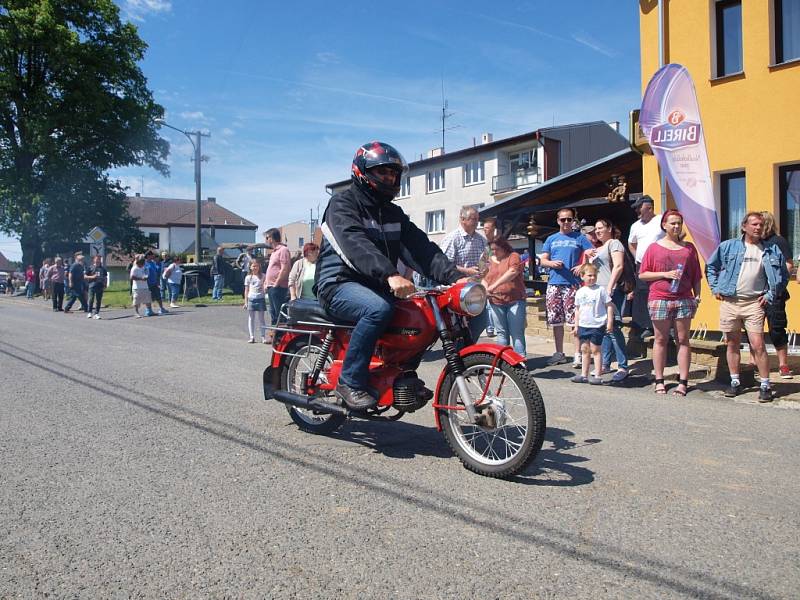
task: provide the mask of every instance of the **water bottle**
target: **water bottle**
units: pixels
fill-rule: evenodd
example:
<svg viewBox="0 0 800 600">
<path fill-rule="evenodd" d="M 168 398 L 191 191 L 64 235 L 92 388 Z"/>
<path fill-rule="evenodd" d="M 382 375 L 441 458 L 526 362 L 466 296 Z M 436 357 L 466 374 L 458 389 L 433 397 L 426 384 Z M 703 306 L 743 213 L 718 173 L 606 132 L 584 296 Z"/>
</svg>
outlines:
<svg viewBox="0 0 800 600">
<path fill-rule="evenodd" d="M 678 279 L 673 279 L 670 284 L 670 293 L 677 293 L 680 285 L 680 280 L 682 276 L 684 267 L 683 263 L 678 263 L 675 269 L 678 274 Z"/>
</svg>

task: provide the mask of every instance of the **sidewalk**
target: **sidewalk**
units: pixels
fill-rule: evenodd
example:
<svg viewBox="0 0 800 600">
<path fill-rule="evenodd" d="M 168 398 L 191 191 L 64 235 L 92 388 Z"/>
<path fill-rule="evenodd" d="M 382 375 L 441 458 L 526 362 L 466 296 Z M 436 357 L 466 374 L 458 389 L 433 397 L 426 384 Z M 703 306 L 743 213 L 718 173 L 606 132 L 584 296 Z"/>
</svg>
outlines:
<svg viewBox="0 0 800 600">
<path fill-rule="evenodd" d="M 726 386 L 716 381 L 705 379 L 705 370 L 690 369 L 690 390 L 687 399 L 698 398 L 698 390 L 714 398 L 758 405 L 758 387 L 750 388 L 734 399 L 725 398 L 723 393 Z M 526 340 L 529 365 L 535 375 L 541 371 L 549 369 L 573 372 L 570 364 L 563 364 L 556 367 L 546 367 L 546 361 L 554 352 L 553 340 L 544 337 L 527 335 Z M 790 380 L 780 379 L 777 372 L 772 372 L 771 377 L 772 386 L 776 393 L 776 398 L 772 403 L 759 404 L 762 406 L 800 409 L 800 373 L 796 373 L 794 378 Z M 629 359 L 631 374 L 624 384 L 618 386 L 623 389 L 634 387 L 648 391 L 652 391 L 652 361 L 646 358 Z M 669 366 L 664 369 L 668 389 L 678 381 L 678 366 Z M 605 380 L 610 379 L 611 375 L 604 375 Z M 564 344 L 568 349 L 571 344 Z"/>
</svg>

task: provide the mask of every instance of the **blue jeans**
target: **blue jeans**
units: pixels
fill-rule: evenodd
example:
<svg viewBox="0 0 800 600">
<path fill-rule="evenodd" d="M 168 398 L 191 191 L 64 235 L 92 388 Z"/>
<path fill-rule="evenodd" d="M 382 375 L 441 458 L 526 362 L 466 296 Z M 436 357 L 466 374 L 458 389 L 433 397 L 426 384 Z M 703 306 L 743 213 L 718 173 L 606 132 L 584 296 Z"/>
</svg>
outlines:
<svg viewBox="0 0 800 600">
<path fill-rule="evenodd" d="M 525 300 L 519 300 L 511 303 L 502 305 L 490 304 L 497 338 L 497 343 L 504 346 L 509 345 L 509 337 L 515 351 L 524 357 L 526 353 L 525 326 L 526 326 L 526 304 Z"/>
<path fill-rule="evenodd" d="M 65 311 L 70 311 L 76 300 L 80 301 L 81 308 L 84 312 L 88 312 L 89 310 L 86 302 L 84 289 L 82 285 L 80 285 L 76 288 L 70 288 L 70 293 L 69 300 L 64 308 Z"/>
<path fill-rule="evenodd" d="M 224 275 L 213 275 L 213 283 L 212 300 L 220 300 L 223 294 L 222 291 L 224 283 Z"/>
<path fill-rule="evenodd" d="M 468 325 L 473 342 L 477 342 L 480 336 L 490 323 L 489 308 L 485 308 L 479 315 L 468 319 Z"/>
<path fill-rule="evenodd" d="M 377 341 L 391 320 L 394 312 L 394 298 L 372 290 L 355 282 L 346 282 L 338 284 L 326 305 L 326 310 L 333 318 L 356 323 L 344 360 L 342 370 L 339 378 L 340 382 L 356 390 L 367 390 L 369 381 L 369 364 Z"/>
<path fill-rule="evenodd" d="M 33 298 L 34 287 L 34 283 L 32 282 L 26 282 L 26 296 L 29 300 Z"/>
<path fill-rule="evenodd" d="M 180 284 L 176 283 L 168 282 L 169 291 L 170 295 L 170 303 L 176 303 L 177 299 L 180 294 Z"/>
<path fill-rule="evenodd" d="M 625 301 L 625 294 L 618 286 L 612 294 L 612 301 L 615 307 L 615 313 L 614 327 L 612 333 L 606 333 L 603 339 L 601 350 L 602 350 L 602 363 L 603 367 L 610 367 L 614 354 L 618 365 L 618 369 L 628 369 L 625 340 L 620 328 L 621 316 L 623 313 L 623 305 Z"/>
<path fill-rule="evenodd" d="M 275 326 L 278 322 L 281 307 L 287 302 L 288 302 L 290 297 L 289 290 L 287 287 L 272 286 L 267 289 L 271 321 L 271 325 Z"/>
</svg>

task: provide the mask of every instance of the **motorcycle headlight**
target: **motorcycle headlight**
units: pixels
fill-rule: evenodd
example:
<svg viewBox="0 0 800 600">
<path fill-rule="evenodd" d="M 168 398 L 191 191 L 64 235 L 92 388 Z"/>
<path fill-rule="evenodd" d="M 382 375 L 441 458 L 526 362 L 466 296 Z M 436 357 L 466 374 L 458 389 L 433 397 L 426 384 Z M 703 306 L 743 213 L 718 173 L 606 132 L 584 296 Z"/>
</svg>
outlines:
<svg viewBox="0 0 800 600">
<path fill-rule="evenodd" d="M 460 310 L 470 316 L 477 316 L 485 309 L 487 296 L 485 288 L 480 283 L 468 283 L 461 289 L 459 300 Z"/>
</svg>

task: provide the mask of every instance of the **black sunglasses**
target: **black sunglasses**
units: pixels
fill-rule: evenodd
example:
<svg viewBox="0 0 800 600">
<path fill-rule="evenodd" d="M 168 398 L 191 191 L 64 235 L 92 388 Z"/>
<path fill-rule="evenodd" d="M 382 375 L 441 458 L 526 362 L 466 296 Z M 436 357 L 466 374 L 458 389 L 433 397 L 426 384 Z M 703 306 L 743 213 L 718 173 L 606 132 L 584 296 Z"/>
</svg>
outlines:
<svg viewBox="0 0 800 600">
<path fill-rule="evenodd" d="M 567 217 L 565 218 L 560 218 L 557 220 L 561 223 L 566 223 L 573 222 L 575 218 L 571 217 Z"/>
</svg>

